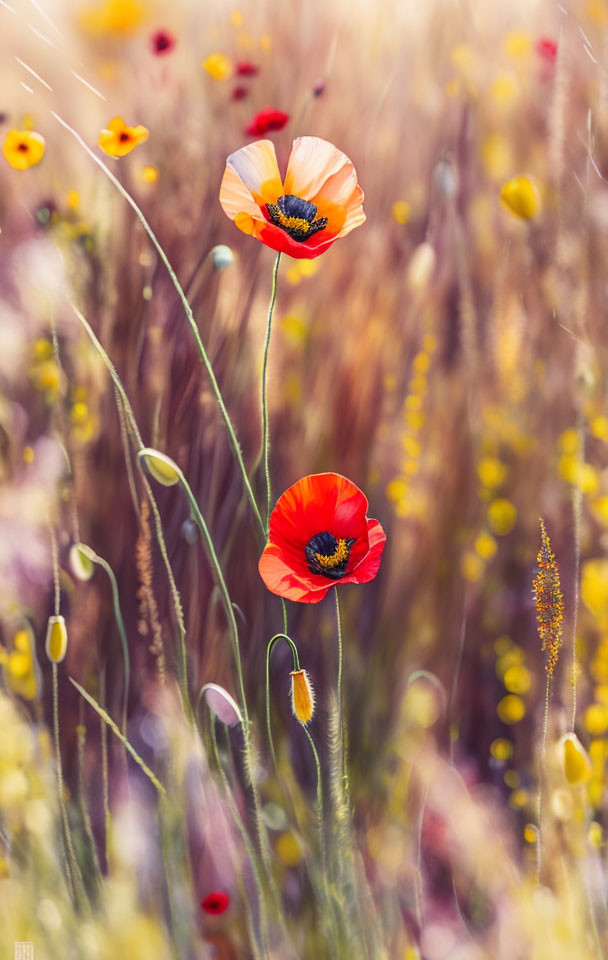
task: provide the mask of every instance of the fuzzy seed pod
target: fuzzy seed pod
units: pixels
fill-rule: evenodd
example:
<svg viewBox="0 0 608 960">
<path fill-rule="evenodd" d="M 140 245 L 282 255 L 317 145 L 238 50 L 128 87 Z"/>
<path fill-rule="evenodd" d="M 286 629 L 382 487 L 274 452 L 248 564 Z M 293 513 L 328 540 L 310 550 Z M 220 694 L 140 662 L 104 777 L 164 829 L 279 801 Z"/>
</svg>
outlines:
<svg viewBox="0 0 608 960">
<path fill-rule="evenodd" d="M 301 724 L 306 725 L 312 718 L 314 713 L 315 699 L 314 692 L 308 674 L 306 670 L 301 669 L 290 673 L 291 679 L 291 698 L 292 710 L 295 717 Z"/>
</svg>

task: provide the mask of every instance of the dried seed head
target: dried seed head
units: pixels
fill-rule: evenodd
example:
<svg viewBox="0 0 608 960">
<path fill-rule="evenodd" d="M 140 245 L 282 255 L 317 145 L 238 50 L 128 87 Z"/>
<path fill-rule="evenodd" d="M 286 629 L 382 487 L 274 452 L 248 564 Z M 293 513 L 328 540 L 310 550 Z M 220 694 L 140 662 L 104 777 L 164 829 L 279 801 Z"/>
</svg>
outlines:
<svg viewBox="0 0 608 960">
<path fill-rule="evenodd" d="M 533 592 L 537 614 L 538 629 L 542 644 L 541 649 L 547 654 L 545 667 L 548 677 L 552 677 L 556 666 L 563 641 L 563 599 L 558 568 L 544 523 L 541 518 L 541 546 L 537 558 L 538 570 L 533 582 Z"/>
<path fill-rule="evenodd" d="M 295 717 L 301 724 L 305 725 L 311 720 L 314 713 L 315 701 L 315 695 L 308 674 L 306 670 L 301 669 L 290 673 L 291 679 L 291 696 L 292 710 Z"/>
<path fill-rule="evenodd" d="M 58 663 L 62 661 L 66 655 L 68 639 L 66 625 L 63 616 L 51 616 L 48 621 L 46 637 L 46 652 L 49 659 L 53 662 Z"/>
</svg>

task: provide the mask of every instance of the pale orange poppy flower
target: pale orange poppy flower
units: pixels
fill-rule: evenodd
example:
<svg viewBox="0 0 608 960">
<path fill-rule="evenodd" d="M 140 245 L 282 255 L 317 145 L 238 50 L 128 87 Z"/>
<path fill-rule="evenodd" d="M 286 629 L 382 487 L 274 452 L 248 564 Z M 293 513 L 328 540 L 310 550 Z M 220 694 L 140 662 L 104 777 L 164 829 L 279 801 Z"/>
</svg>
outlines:
<svg viewBox="0 0 608 960">
<path fill-rule="evenodd" d="M 39 163 L 45 153 L 45 141 L 42 135 L 32 131 L 8 130 L 3 143 L 3 155 L 12 168 L 18 170 L 25 170 Z"/>
<path fill-rule="evenodd" d="M 122 157 L 129 153 L 139 144 L 147 140 L 149 133 L 148 129 L 140 125 L 133 127 L 128 127 L 122 117 L 115 117 L 110 122 L 107 128 L 101 131 L 98 142 L 101 149 L 107 154 L 113 157 Z"/>
<path fill-rule="evenodd" d="M 364 195 L 358 183 L 354 166 L 347 156 L 332 144 L 318 137 L 302 137 L 294 140 L 284 182 L 280 175 L 273 142 L 261 140 L 244 147 L 229 156 L 220 189 L 220 202 L 225 212 L 241 231 L 254 237 L 275 250 L 287 253 L 294 258 L 315 258 L 325 251 L 333 242 L 364 222 L 366 218 L 362 206 Z"/>
</svg>

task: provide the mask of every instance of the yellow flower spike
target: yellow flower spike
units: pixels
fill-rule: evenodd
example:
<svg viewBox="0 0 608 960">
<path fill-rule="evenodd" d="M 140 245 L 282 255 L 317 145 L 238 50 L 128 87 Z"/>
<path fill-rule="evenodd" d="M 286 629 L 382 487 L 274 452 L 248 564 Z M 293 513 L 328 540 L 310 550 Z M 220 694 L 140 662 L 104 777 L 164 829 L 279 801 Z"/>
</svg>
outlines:
<svg viewBox="0 0 608 960">
<path fill-rule="evenodd" d="M 13 169 L 22 171 L 36 165 L 42 160 L 45 150 L 45 140 L 42 135 L 33 131 L 23 130 L 9 130 L 4 139 L 2 151 L 7 162 Z"/>
<path fill-rule="evenodd" d="M 217 52 L 209 55 L 203 62 L 202 66 L 205 71 L 214 79 L 221 81 L 229 78 L 232 73 L 233 67 L 231 60 L 222 53 Z"/>
<path fill-rule="evenodd" d="M 49 617 L 47 626 L 46 641 L 45 647 L 48 659 L 55 663 L 60 663 L 65 657 L 67 650 L 68 637 L 64 616 L 58 615 Z"/>
<path fill-rule="evenodd" d="M 306 670 L 290 671 L 291 683 L 291 697 L 292 711 L 296 719 L 303 725 L 308 724 L 313 717 L 315 705 L 315 697 L 309 676 Z"/>
<path fill-rule="evenodd" d="M 536 611 L 539 636 L 541 640 L 541 649 L 545 654 L 545 666 L 547 677 L 552 678 L 563 642 L 563 599 L 559 571 L 543 519 L 540 523 L 541 535 L 541 546 L 537 556 L 537 571 L 532 584 Z"/>
<path fill-rule="evenodd" d="M 122 117 L 114 117 L 105 129 L 101 131 L 98 141 L 99 147 L 108 155 L 116 158 L 124 156 L 131 152 L 136 146 L 148 139 L 149 133 L 148 129 L 140 125 L 133 127 L 129 127 Z"/>
<path fill-rule="evenodd" d="M 571 785 L 577 785 L 588 781 L 591 777 L 592 767 L 589 755 L 575 734 L 571 732 L 561 738 L 558 745 L 561 752 L 561 762 L 566 780 Z"/>
<path fill-rule="evenodd" d="M 540 197 L 538 189 L 532 180 L 526 176 L 518 176 L 506 182 L 500 190 L 500 200 L 503 207 L 520 219 L 529 220 L 537 216 L 540 210 Z"/>
</svg>

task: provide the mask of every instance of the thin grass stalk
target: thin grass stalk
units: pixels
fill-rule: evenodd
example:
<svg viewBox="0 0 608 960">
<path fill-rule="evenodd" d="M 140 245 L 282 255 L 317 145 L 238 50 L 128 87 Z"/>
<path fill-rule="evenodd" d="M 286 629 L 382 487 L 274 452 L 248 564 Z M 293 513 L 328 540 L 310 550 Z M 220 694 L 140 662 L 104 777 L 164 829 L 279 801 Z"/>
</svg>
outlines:
<svg viewBox="0 0 608 960">
<path fill-rule="evenodd" d="M 177 292 L 193 334 L 200 356 L 210 381 L 213 394 L 217 403 L 226 427 L 233 452 L 242 476 L 244 486 L 255 518 L 263 536 L 265 528 L 247 473 L 237 437 L 225 404 L 209 358 L 201 339 L 191 307 L 164 250 L 140 208 L 125 188 L 105 164 L 89 147 L 76 131 L 55 112 L 51 110 L 51 115 L 70 133 L 105 174 L 134 211 L 162 261 Z"/>
<path fill-rule="evenodd" d="M 84 774 L 86 739 L 86 726 L 81 721 L 76 728 L 77 738 L 78 789 L 79 802 L 85 833 L 89 844 L 94 870 L 95 879 L 98 886 L 102 885 L 102 878 L 100 866 L 87 803 Z M 80 706 L 84 703 L 81 699 Z"/>
<path fill-rule="evenodd" d="M 108 713 L 100 705 L 86 690 L 71 677 L 68 677 L 70 681 L 80 694 L 95 711 L 125 747 L 132 757 L 161 795 L 166 795 L 166 789 L 135 750 Z"/>
<path fill-rule="evenodd" d="M 543 858 L 542 853 L 542 829 L 543 797 L 543 789 L 546 772 L 546 752 L 551 682 L 551 675 L 547 674 L 546 680 L 544 710 L 539 771 L 539 781 L 537 801 L 537 826 L 538 830 L 537 847 L 536 879 L 539 884 L 541 880 Z"/>
</svg>

